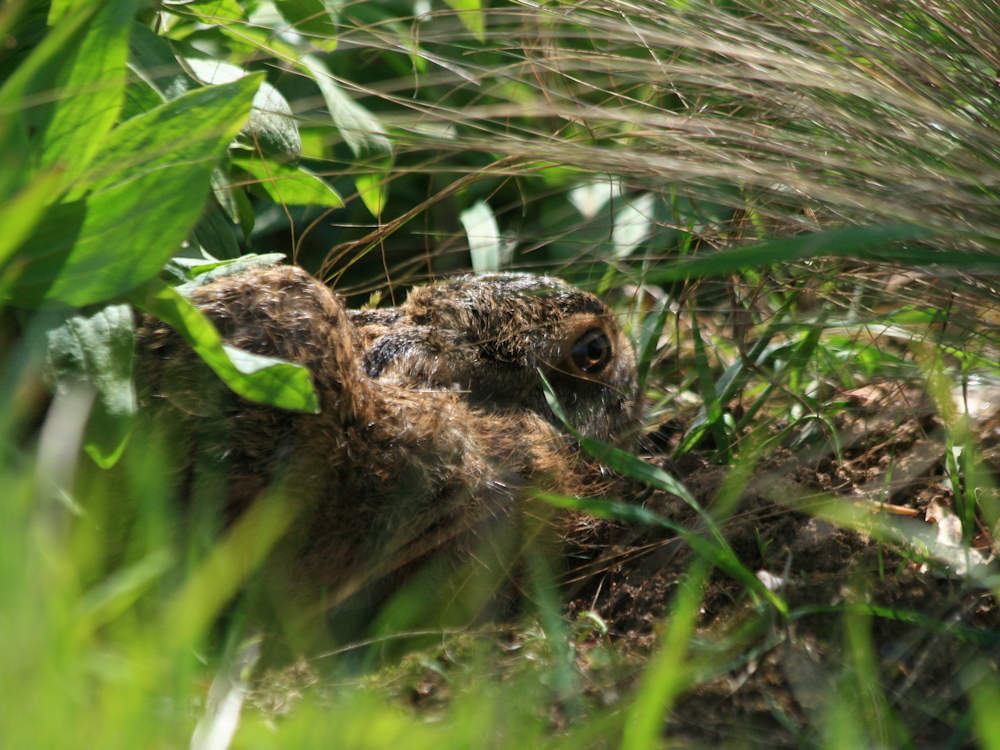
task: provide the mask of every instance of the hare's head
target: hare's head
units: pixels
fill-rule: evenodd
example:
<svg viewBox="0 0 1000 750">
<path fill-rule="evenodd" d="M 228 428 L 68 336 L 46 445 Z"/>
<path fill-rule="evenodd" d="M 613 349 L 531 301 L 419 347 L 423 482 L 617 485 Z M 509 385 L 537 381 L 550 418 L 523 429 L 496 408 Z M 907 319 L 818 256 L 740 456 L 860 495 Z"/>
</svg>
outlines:
<svg viewBox="0 0 1000 750">
<path fill-rule="evenodd" d="M 545 373 L 571 423 L 586 436 L 603 440 L 622 435 L 637 424 L 641 408 L 633 349 L 608 307 L 595 296 L 577 289 L 556 278 L 514 273 L 478 276 L 462 276 L 434 285 L 415 288 L 399 308 L 354 314 L 354 324 L 367 329 L 364 362 L 369 377 L 407 388 L 454 389 L 464 392 L 471 404 L 488 411 L 531 410 L 559 425 L 545 398 L 539 370 Z"/>
</svg>

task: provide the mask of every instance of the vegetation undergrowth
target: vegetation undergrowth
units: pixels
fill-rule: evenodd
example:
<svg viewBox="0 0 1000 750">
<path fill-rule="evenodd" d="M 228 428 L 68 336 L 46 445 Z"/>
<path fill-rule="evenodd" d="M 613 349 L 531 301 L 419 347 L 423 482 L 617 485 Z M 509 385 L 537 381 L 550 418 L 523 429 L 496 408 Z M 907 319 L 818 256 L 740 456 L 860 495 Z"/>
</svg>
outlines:
<svg viewBox="0 0 1000 750">
<path fill-rule="evenodd" d="M 326 742 L 347 747 L 657 747 L 666 745 L 999 747 L 996 534 L 1000 511 L 998 244 L 1000 9 L 977 0 L 754 0 L 531 3 L 432 2 L 11 0 L 0 7 L 0 515 L 0 743 L 5 747 L 296 747 Z M 171 444 L 144 425 L 133 377 L 134 331 L 140 313 L 169 322 L 229 387 L 243 398 L 308 413 L 320 407 L 304 367 L 230 348 L 185 295 L 216 277 L 287 258 L 330 282 L 354 307 L 398 302 L 410 285 L 453 272 L 517 269 L 557 274 L 608 299 L 631 334 L 649 407 L 636 451 L 579 440 L 614 472 L 607 498 L 530 497 L 517 616 L 499 623 L 477 620 L 489 574 L 461 571 L 484 590 L 439 618 L 451 583 L 429 575 L 396 597 L 362 635 L 304 655 L 271 652 L 249 612 L 262 583 L 257 572 L 291 523 L 295 508 L 278 485 L 228 528 L 178 498 Z"/>
</svg>

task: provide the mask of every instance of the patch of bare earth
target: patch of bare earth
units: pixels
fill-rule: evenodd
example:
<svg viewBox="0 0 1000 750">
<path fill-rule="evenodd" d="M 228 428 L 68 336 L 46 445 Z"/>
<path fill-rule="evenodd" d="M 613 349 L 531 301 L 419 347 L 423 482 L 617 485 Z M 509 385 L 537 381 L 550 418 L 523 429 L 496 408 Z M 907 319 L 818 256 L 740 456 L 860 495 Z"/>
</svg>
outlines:
<svg viewBox="0 0 1000 750">
<path fill-rule="evenodd" d="M 842 461 L 837 457 L 832 439 L 816 441 L 817 447 L 778 451 L 765 460 L 746 484 L 735 512 L 724 525 L 724 535 L 743 564 L 778 586 L 793 615 L 787 623 L 763 615 L 740 583 L 717 571 L 704 592 L 699 635 L 706 636 L 691 658 L 703 671 L 667 719 L 667 735 L 678 742 L 795 746 L 816 739 L 834 695 L 852 686 L 852 654 L 845 640 L 845 617 L 864 617 L 878 661 L 875 674 L 904 735 L 920 746 L 946 745 L 965 709 L 963 682 L 972 668 L 996 667 L 1000 612 L 992 595 L 899 544 L 888 545 L 793 508 L 809 508 L 811 499 L 841 502 L 926 525 L 930 538 L 940 537 L 955 510 L 952 490 L 945 480 L 945 429 L 920 391 L 886 383 L 849 393 L 851 408 L 836 424 Z M 669 612 L 673 592 L 690 565 L 690 548 L 665 530 L 577 516 L 568 527 L 570 617 L 593 611 L 606 622 L 618 651 L 648 654 L 660 622 Z M 675 463 L 651 456 L 677 475 L 703 504 L 710 507 L 728 471 L 689 455 Z M 630 488 L 646 508 L 689 528 L 699 528 L 698 514 L 678 497 Z M 987 467 L 1000 475 L 999 419 L 985 420 L 976 431 Z M 593 691 L 606 691 L 634 676 L 611 670 L 589 675 Z M 973 543 L 979 560 L 992 558 L 991 535 L 982 530 Z"/>
</svg>

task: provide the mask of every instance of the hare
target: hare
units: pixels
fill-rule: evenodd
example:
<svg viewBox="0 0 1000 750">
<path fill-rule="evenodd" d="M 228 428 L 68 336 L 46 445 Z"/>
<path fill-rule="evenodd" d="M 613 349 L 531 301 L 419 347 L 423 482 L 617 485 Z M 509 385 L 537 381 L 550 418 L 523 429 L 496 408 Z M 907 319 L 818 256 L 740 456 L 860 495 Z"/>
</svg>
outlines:
<svg viewBox="0 0 1000 750">
<path fill-rule="evenodd" d="M 227 343 L 258 354 L 283 358 L 308 367 L 321 403 L 318 415 L 294 413 L 241 400 L 218 383 L 173 330 L 149 318 L 139 328 L 139 345 L 149 390 L 179 422 L 188 455 L 218 467 L 223 477 L 226 513 L 232 519 L 274 483 L 281 483 L 299 504 L 287 587 L 333 592 L 340 599 L 379 578 L 397 578 L 438 549 L 470 554 L 489 537 L 488 531 L 512 516 L 523 488 L 537 488 L 571 494 L 587 490 L 582 452 L 547 405 L 539 370 L 546 375 L 570 422 L 582 434 L 605 442 L 626 437 L 636 426 L 642 412 L 634 354 L 612 312 L 598 299 L 555 278 L 518 274 L 463 276 L 412 290 L 403 305 L 387 309 L 348 311 L 327 286 L 296 267 L 281 266 L 225 277 L 195 290 L 190 299 L 214 322 Z"/>
</svg>

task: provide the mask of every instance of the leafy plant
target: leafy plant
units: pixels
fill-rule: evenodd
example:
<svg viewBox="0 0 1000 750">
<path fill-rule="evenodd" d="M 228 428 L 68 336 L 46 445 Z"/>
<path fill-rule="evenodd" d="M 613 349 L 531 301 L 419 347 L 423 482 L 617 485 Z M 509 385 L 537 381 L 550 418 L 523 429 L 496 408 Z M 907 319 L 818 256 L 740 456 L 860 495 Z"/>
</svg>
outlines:
<svg viewBox="0 0 1000 750">
<path fill-rule="evenodd" d="M 654 747 L 689 697 L 727 678 L 727 702 L 745 682 L 791 673 L 808 677 L 761 709 L 798 744 L 914 744 L 929 726 L 954 742 L 995 741 L 995 634 L 977 619 L 995 611 L 999 585 L 980 551 L 993 547 L 998 508 L 984 432 L 970 429 L 952 389 L 997 379 L 998 128 L 995 101 L 1000 15 L 989 3 L 811 1 L 522 4 L 198 0 L 145 5 L 123 0 L 13 0 L 0 8 L 0 353 L 0 427 L 3 488 L 0 498 L 0 736 L 5 747 L 116 746 L 282 747 L 331 741 L 344 745 Z M 634 501 L 547 497 L 548 503 L 576 513 L 679 535 L 694 560 L 675 577 L 657 652 L 618 653 L 609 690 L 587 666 L 587 637 L 569 638 L 555 590 L 558 571 L 537 549 L 526 573 L 533 603 L 517 627 L 473 630 L 471 648 L 452 632 L 396 632 L 438 602 L 403 597 L 378 625 L 381 642 L 441 639 L 447 644 L 364 678 L 345 671 L 312 687 L 287 715 L 266 704 L 296 702 L 300 685 L 256 683 L 255 710 L 244 710 L 256 653 L 235 595 L 286 528 L 294 511 L 277 488 L 222 534 L 195 519 L 181 535 L 177 499 L 162 478 L 172 472 L 171 447 L 137 420 L 131 366 L 135 310 L 172 324 L 235 393 L 284 408 L 315 412 L 318 404 L 305 369 L 232 349 L 183 295 L 211 279 L 284 258 L 301 263 L 351 294 L 387 293 L 436 273 L 516 267 L 556 273 L 607 295 L 632 330 L 656 436 L 678 462 L 693 456 L 736 467 L 708 499 L 639 455 L 580 439 L 606 465 L 691 508 L 702 531 Z M 730 538 L 744 488 L 762 492 L 755 468 L 762 457 L 791 455 L 833 474 L 863 460 L 854 413 L 892 403 L 869 394 L 886 383 L 930 392 L 933 406 L 917 426 L 926 445 L 940 426 L 958 526 L 958 543 L 922 521 L 885 515 L 886 501 L 917 486 L 891 450 L 872 471 L 880 506 L 845 497 L 771 490 L 782 514 L 808 514 L 813 535 L 853 529 L 878 542 L 877 573 L 830 585 L 821 604 L 801 600 L 823 577 L 799 575 L 783 543 L 755 528 L 750 551 Z M 918 565 L 931 591 L 936 575 L 963 580 L 939 608 L 873 602 L 873 590 Z M 430 723 L 384 695 L 430 672 L 450 701 Z M 958 666 L 934 700 L 911 698 L 926 665 L 940 652 Z M 713 631 L 709 594 L 730 599 L 738 614 Z M 763 577 L 748 561 L 754 552 L 787 568 Z M 407 700 L 416 705 L 435 691 L 418 682 Z M 44 393 L 36 382 L 54 371 L 60 383 Z M 893 626 L 902 634 L 887 646 L 876 638 Z"/>
</svg>

